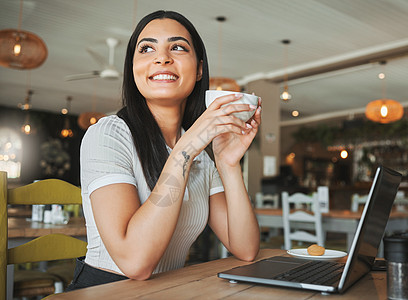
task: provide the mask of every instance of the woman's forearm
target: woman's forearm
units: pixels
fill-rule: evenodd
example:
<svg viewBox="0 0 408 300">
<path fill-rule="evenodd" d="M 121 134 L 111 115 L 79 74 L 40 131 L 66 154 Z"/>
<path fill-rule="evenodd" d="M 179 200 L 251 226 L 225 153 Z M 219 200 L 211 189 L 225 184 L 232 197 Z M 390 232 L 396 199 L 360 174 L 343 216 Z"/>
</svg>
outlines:
<svg viewBox="0 0 408 300">
<path fill-rule="evenodd" d="M 259 227 L 250 201 L 244 184 L 240 165 L 238 165 L 233 167 L 220 164 L 217 167 L 224 185 L 225 194 L 227 209 L 227 219 L 228 247 L 229 251 L 239 258 L 245 260 L 253 260 L 259 251 Z"/>
</svg>

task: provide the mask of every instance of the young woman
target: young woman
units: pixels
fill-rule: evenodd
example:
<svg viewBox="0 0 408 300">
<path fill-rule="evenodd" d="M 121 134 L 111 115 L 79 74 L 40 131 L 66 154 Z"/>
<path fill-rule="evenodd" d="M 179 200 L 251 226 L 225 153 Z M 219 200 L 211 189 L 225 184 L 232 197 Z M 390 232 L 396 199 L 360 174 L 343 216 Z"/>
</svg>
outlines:
<svg viewBox="0 0 408 300">
<path fill-rule="evenodd" d="M 183 267 L 191 245 L 208 224 L 227 249 L 237 258 L 249 261 L 255 258 L 259 249 L 259 228 L 244 185 L 239 162 L 256 135 L 261 119 L 260 100 L 258 108 L 245 104 L 222 106 L 241 97 L 240 94 L 219 97 L 205 110 L 205 93 L 209 84 L 208 64 L 204 44 L 192 24 L 179 13 L 167 11 L 158 11 L 144 17 L 139 23 L 129 41 L 124 68 L 123 99 L 124 107 L 115 115 L 104 118 L 88 129 L 81 144 L 81 179 L 83 203 L 88 239 L 88 250 L 85 260 L 78 260 L 73 282 L 67 290 L 80 288 L 128 278 L 140 280 L 148 279 L 152 274 Z M 230 114 L 257 109 L 254 117 L 246 123 Z M 204 150 L 212 142 L 215 164 Z"/>
</svg>

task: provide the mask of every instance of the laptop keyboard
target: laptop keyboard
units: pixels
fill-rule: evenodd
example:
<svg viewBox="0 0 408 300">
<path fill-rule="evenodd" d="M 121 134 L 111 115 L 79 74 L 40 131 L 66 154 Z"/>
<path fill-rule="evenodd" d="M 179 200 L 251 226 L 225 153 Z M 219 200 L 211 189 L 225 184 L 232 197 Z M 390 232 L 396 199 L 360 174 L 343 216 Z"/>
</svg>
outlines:
<svg viewBox="0 0 408 300">
<path fill-rule="evenodd" d="M 311 261 L 305 264 L 278 275 L 271 279 L 303 283 L 315 284 L 320 285 L 330 285 L 336 283 L 340 279 L 344 267 L 344 263 L 333 262 L 327 261 Z"/>
</svg>

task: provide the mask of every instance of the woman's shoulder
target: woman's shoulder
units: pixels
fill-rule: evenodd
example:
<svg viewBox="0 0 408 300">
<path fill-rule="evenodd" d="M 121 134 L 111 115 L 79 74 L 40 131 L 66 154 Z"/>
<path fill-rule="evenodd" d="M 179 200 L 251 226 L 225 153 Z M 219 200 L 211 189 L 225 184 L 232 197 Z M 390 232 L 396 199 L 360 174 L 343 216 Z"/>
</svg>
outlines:
<svg viewBox="0 0 408 300">
<path fill-rule="evenodd" d="M 101 144 L 112 143 L 117 140 L 118 141 L 128 141 L 131 134 L 126 122 L 116 115 L 110 115 L 100 119 L 94 124 L 89 127 L 86 132 L 82 140 L 82 144 L 90 144 L 92 145 L 97 144 Z"/>
<path fill-rule="evenodd" d="M 111 115 L 99 119 L 97 123 L 89 127 L 84 136 L 81 143 L 81 149 L 92 149 L 92 151 L 96 149 L 95 147 L 104 147 L 104 151 L 108 151 L 105 149 L 124 149 L 125 152 L 132 148 L 133 140 L 129 129 L 127 125 L 121 118 L 116 115 Z"/>
<path fill-rule="evenodd" d="M 93 125 L 88 128 L 88 131 L 92 132 L 102 132 L 107 133 L 112 132 L 112 133 L 124 131 L 128 132 L 130 130 L 125 122 L 125 121 L 116 115 L 110 115 L 104 117 L 100 119 Z"/>
<path fill-rule="evenodd" d="M 122 126 L 127 127 L 127 126 L 124 120 L 117 115 L 115 113 L 114 115 L 110 115 L 103 117 L 102 118 L 98 120 L 99 121 L 90 127 L 108 125 Z"/>
</svg>

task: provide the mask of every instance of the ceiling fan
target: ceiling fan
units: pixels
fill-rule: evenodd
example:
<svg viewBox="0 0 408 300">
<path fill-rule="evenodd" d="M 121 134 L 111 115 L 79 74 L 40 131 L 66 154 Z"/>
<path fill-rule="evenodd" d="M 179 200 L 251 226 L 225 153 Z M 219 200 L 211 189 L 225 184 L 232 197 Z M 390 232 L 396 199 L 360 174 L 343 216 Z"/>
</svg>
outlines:
<svg viewBox="0 0 408 300">
<path fill-rule="evenodd" d="M 103 69 L 98 71 L 98 70 L 93 71 L 86 73 L 70 75 L 66 76 L 65 79 L 67 81 L 79 80 L 95 78 L 100 78 L 112 80 L 118 79 L 121 75 L 114 65 L 114 52 L 115 48 L 119 43 L 118 39 L 112 38 L 107 38 L 106 43 L 109 49 L 109 54 L 108 61 L 101 55 L 93 50 L 89 48 L 86 49 L 87 51 L 93 58 Z"/>
</svg>

